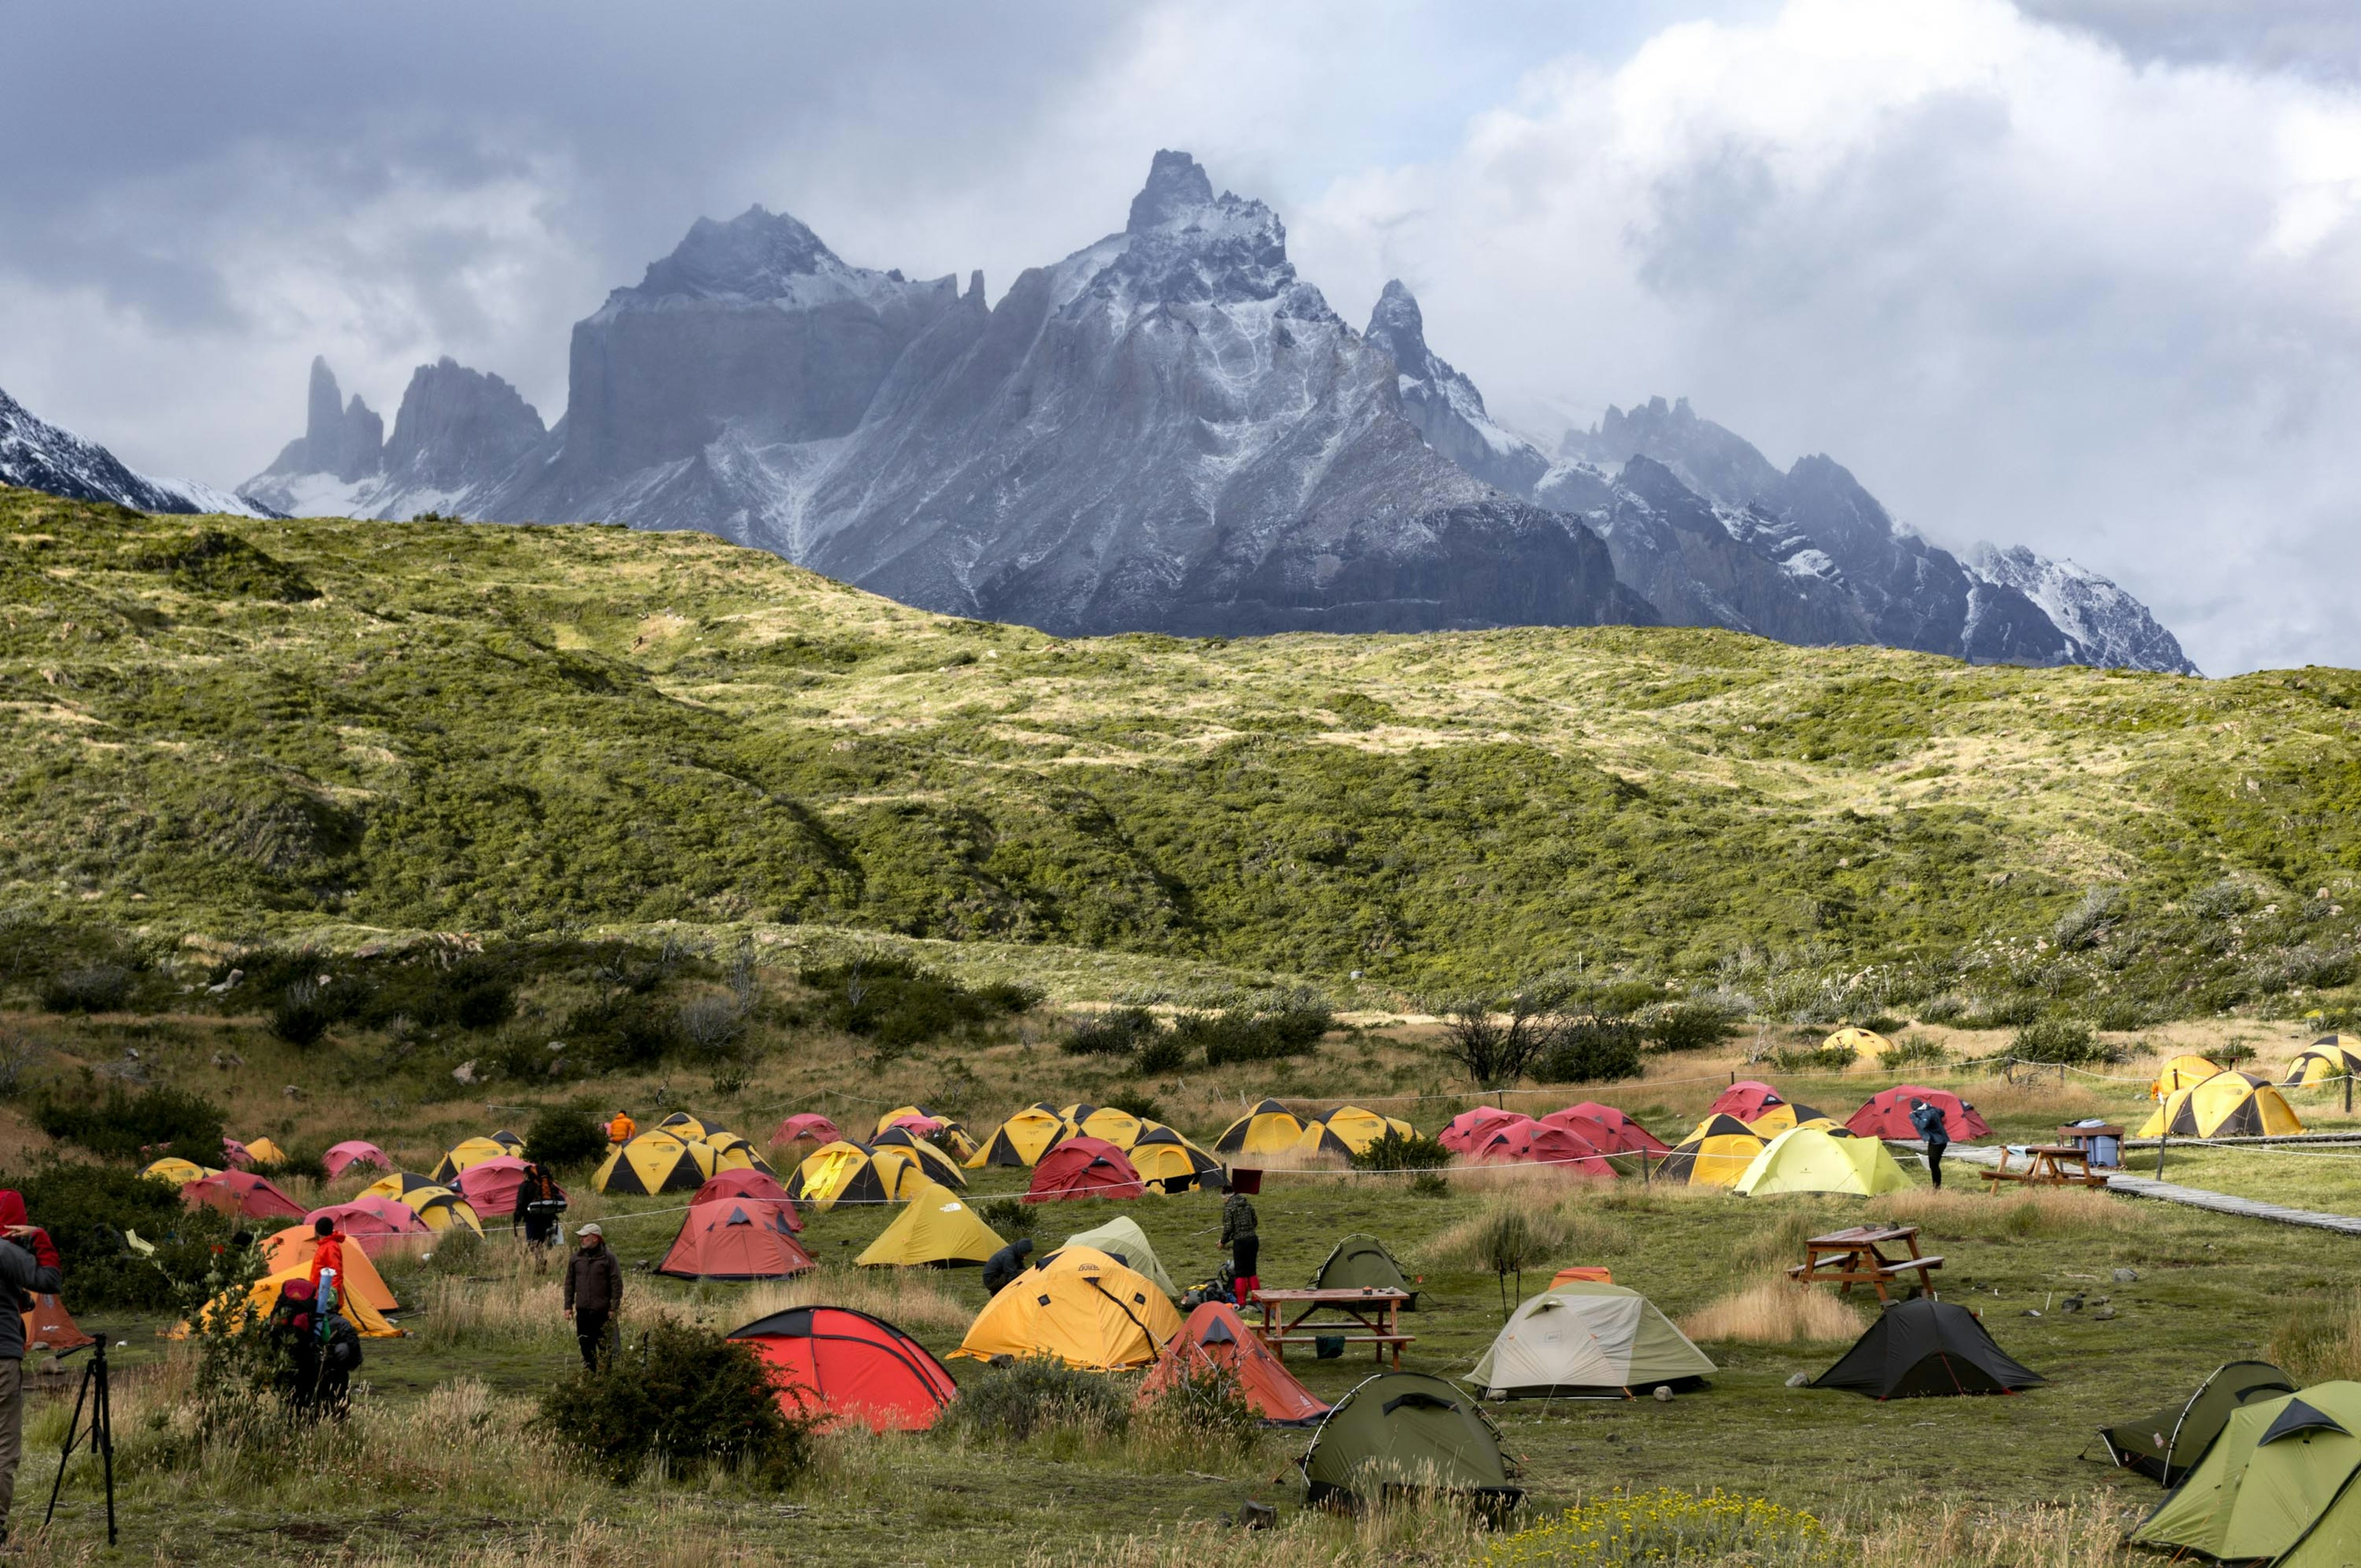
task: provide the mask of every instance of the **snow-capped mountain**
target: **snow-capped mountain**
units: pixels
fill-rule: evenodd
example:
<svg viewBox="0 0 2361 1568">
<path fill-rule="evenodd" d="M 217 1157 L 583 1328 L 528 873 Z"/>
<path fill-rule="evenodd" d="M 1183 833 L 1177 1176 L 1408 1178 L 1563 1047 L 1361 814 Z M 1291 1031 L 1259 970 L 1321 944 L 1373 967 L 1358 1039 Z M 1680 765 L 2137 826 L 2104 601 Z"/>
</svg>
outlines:
<svg viewBox="0 0 2361 1568">
<path fill-rule="evenodd" d="M 846 263 L 798 220 L 755 207 L 728 222 L 698 220 L 677 248 L 574 328 L 566 416 L 549 431 L 506 383 L 446 361 L 419 370 L 385 444 L 375 415 L 315 364 L 308 429 L 247 491 L 285 510 L 399 518 L 429 509 L 494 521 L 592 519 L 715 532 L 919 606 L 1080 632 L 1148 630 L 1204 633 L 1622 621 L 1726 626 L 1801 643 L 1879 642 L 1977 660 L 2190 668 L 2169 633 L 2107 579 L 2020 551 L 1980 553 L 1967 564 L 1899 524 L 1837 463 L 1807 455 L 1784 473 L 1736 434 L 1660 399 L 1568 435 L 1554 456 L 1493 420 L 1475 382 L 1432 350 L 1416 298 L 1392 282 L 1357 334 L 1288 260 L 1284 225 L 1264 203 L 1222 192 L 1190 156 L 1159 151 L 1121 230 L 1019 279 L 996 306 L 986 305 L 982 278 L 918 280 Z"/>
<path fill-rule="evenodd" d="M 155 477 L 134 471 L 102 446 L 35 416 L 0 389 L 0 484 L 38 490 L 75 499 L 110 502 L 148 512 L 181 514 L 222 514 L 254 517 L 275 515 L 241 498 L 194 481 Z"/>
</svg>

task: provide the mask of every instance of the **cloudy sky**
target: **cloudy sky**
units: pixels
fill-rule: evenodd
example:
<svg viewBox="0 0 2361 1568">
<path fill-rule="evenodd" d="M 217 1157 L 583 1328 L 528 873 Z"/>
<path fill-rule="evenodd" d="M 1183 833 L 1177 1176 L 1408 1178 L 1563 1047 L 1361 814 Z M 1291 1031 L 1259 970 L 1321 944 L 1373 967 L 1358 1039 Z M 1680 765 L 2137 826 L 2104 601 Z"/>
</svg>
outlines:
<svg viewBox="0 0 2361 1568">
<path fill-rule="evenodd" d="M 1220 183 L 1279 208 L 1299 265 L 1356 322 L 1390 275 L 1420 291 L 1433 344 L 1544 444 L 1614 403 L 1681 394 L 1782 462 L 1823 450 L 1847 464 L 1900 516 L 1941 543 L 2022 542 L 2112 575 L 2147 600 L 2209 672 L 2361 660 L 2361 8 L 2345 0 L 1234 0 L 645 5 L 611 0 L 414 0 L 401 6 L 119 0 L 106 5 L 0 6 L 0 53 L 39 63 L 0 99 L 0 388 L 149 470 L 235 484 L 300 431 L 305 366 L 319 352 L 390 421 L 411 367 L 443 352 L 513 379 L 549 419 L 563 411 L 567 327 L 673 244 L 692 219 L 761 203 L 801 215 L 851 261 L 929 275 L 983 268 L 991 290 L 1116 227 L 1155 148 L 1193 150 Z"/>
</svg>

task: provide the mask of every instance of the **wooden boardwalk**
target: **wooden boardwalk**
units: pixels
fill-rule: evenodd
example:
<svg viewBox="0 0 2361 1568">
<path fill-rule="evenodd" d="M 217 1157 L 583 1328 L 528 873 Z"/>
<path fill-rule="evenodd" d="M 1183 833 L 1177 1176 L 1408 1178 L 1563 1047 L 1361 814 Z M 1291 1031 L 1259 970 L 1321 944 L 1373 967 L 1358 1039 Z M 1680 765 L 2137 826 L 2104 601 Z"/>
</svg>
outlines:
<svg viewBox="0 0 2361 1568">
<path fill-rule="evenodd" d="M 2131 1196 L 2180 1204 L 2217 1212 L 2361 1236 L 2361 1218 L 2300 1209 L 2191 1188 L 2117 1170 L 2110 1172 L 2109 1190 Z M 1946 1159 L 1986 1166 L 1998 1163 L 2002 1151 L 1996 1147 L 1952 1144 Z"/>
</svg>

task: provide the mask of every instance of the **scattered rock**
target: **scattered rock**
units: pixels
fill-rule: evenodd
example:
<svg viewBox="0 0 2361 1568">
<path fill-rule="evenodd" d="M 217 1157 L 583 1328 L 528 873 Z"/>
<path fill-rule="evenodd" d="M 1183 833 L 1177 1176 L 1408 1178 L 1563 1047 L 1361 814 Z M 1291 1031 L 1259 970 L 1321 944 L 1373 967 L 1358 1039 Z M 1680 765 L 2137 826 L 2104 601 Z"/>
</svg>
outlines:
<svg viewBox="0 0 2361 1568">
<path fill-rule="evenodd" d="M 1659 1403 L 1669 1403 L 1673 1397 L 1672 1392 L 1668 1386 L 1658 1386 L 1653 1392 L 1653 1398 Z"/>
<path fill-rule="evenodd" d="M 2029 1318 L 2039 1318 L 2044 1315 L 2038 1309 L 2027 1309 L 2024 1310 L 2023 1315 Z"/>
<path fill-rule="evenodd" d="M 1811 1382 L 1811 1374 L 1799 1372 L 1791 1376 L 1785 1382 L 1785 1387 L 1793 1388 L 1806 1387 Z"/>
<path fill-rule="evenodd" d="M 472 1058 L 460 1064 L 453 1069 L 451 1075 L 456 1082 L 465 1085 L 472 1085 L 478 1081 L 475 1059 Z"/>
<path fill-rule="evenodd" d="M 1272 1505 L 1251 1501 L 1242 1504 L 1239 1516 L 1241 1524 L 1246 1529 L 1257 1530 L 1273 1529 L 1277 1522 L 1277 1510 Z"/>
<path fill-rule="evenodd" d="M 243 970 L 234 968 L 224 981 L 205 988 L 207 994 L 216 996 L 225 994 L 240 984 L 244 978 Z"/>
<path fill-rule="evenodd" d="M 2062 1299 L 2059 1304 L 2061 1311 L 2068 1313 L 2077 1312 L 2082 1310 L 2084 1303 L 2083 1299 L 2078 1295 L 2070 1295 Z"/>
<path fill-rule="evenodd" d="M 129 1060 L 136 1061 L 140 1060 L 140 1054 L 136 1047 L 126 1047 L 124 1052 L 125 1058 Z"/>
<path fill-rule="evenodd" d="M 553 1053 L 562 1052 L 566 1048 L 565 1042 L 558 1040 L 552 1040 L 547 1043 L 545 1049 Z"/>
<path fill-rule="evenodd" d="M 2114 1319 L 2116 1315 L 2115 1310 L 2111 1306 L 2102 1306 L 2092 1311 L 2092 1316 L 2094 1321 L 2105 1321 Z"/>
<path fill-rule="evenodd" d="M 2136 1269 L 2128 1267 L 2117 1267 L 2112 1270 L 2113 1280 L 2117 1283 L 2129 1283 L 2136 1281 L 2139 1276 Z"/>
<path fill-rule="evenodd" d="M 284 1086 L 282 1091 L 283 1097 L 291 1101 L 297 1101 L 305 1098 L 305 1092 L 300 1086 L 291 1084 Z"/>
</svg>

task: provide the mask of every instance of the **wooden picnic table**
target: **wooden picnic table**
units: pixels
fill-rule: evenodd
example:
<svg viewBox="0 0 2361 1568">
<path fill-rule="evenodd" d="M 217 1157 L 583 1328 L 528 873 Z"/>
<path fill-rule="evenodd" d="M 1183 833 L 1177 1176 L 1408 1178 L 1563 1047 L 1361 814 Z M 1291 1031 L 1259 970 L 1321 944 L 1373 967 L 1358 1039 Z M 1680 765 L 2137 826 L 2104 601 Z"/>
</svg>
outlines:
<svg viewBox="0 0 2361 1568">
<path fill-rule="evenodd" d="M 1788 1276 L 1801 1284 L 1836 1283 L 1846 1295 L 1858 1283 L 1874 1288 L 1882 1302 L 1888 1301 L 1887 1287 L 1915 1274 L 1918 1291 L 1931 1299 L 1936 1296 L 1929 1272 L 1943 1266 L 1942 1256 L 1920 1256 L 1917 1245 L 1918 1227 L 1862 1225 L 1807 1239 L 1806 1263 L 1787 1268 Z M 1907 1255 L 1889 1255 L 1882 1249 L 1897 1244 L 1907 1248 Z"/>
<path fill-rule="evenodd" d="M 1399 1313 L 1411 1293 L 1389 1288 L 1266 1288 L 1256 1291 L 1253 1299 L 1262 1309 L 1262 1321 L 1256 1331 L 1266 1344 L 1283 1361 L 1285 1345 L 1310 1343 L 1324 1337 L 1341 1337 L 1350 1343 L 1371 1343 L 1380 1362 L 1390 1348 L 1394 1369 L 1400 1369 L 1402 1348 L 1415 1338 L 1400 1332 Z M 1334 1336 L 1321 1332 L 1325 1325 L 1306 1325 L 1306 1320 L 1322 1310 L 1339 1313 L 1364 1331 Z M 1301 1308 L 1290 1320 L 1284 1315 L 1290 1307 Z"/>
<path fill-rule="evenodd" d="M 2108 1174 L 2090 1168 L 2087 1149 L 2080 1145 L 2057 1144 L 2024 1146 L 2028 1163 L 2023 1170 L 2010 1168 L 2010 1146 L 2002 1146 L 1997 1167 L 1980 1170 L 1979 1174 L 1989 1182 L 2015 1181 L 2032 1185 L 2081 1185 L 2103 1189 L 2111 1183 Z"/>
</svg>

